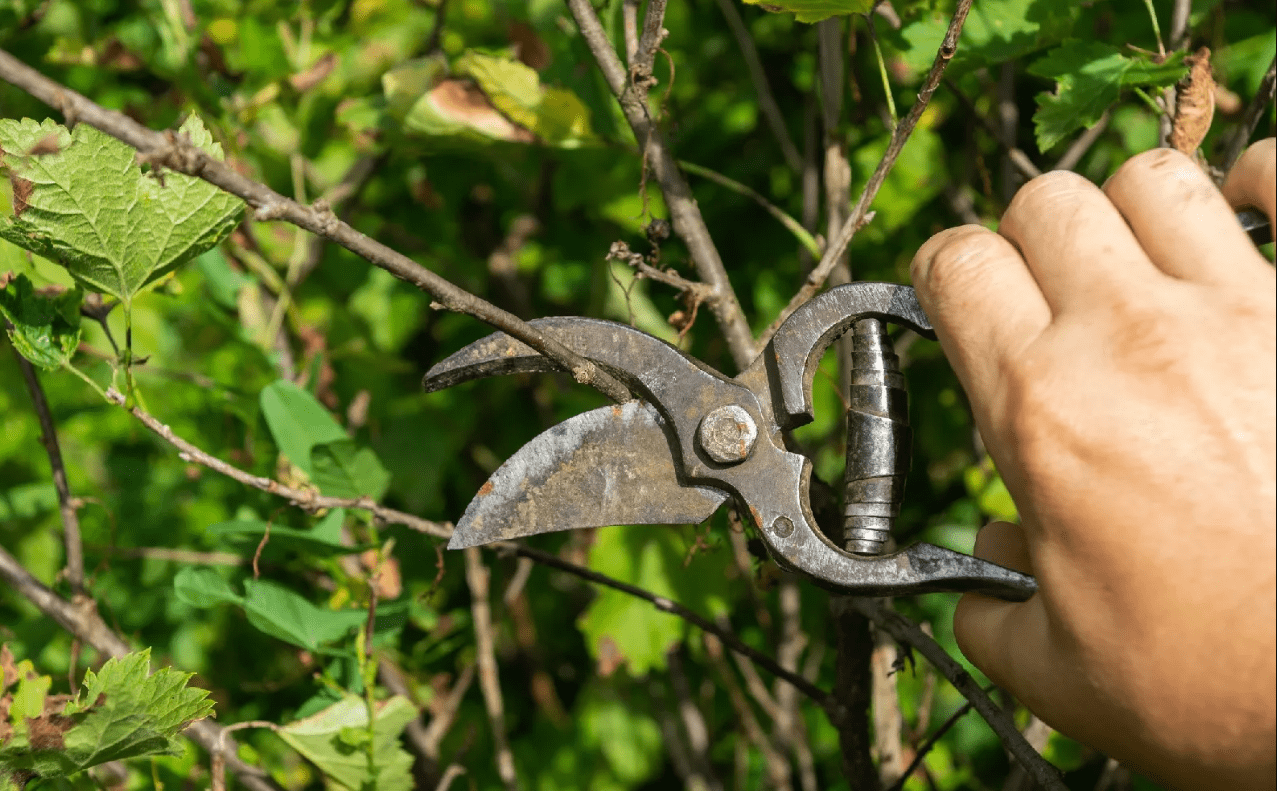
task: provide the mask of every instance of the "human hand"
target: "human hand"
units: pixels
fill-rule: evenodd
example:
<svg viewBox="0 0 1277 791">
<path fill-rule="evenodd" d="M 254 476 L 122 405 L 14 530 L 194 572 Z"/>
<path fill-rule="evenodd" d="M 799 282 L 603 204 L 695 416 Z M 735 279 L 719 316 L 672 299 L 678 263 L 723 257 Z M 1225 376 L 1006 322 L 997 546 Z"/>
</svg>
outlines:
<svg viewBox="0 0 1277 791">
<path fill-rule="evenodd" d="M 1015 196 L 996 234 L 976 225 L 947 230 L 927 241 L 912 262 L 916 291 L 970 399 L 981 435 L 1019 509 L 1022 524 L 994 523 L 980 532 L 974 554 L 1036 575 L 1040 591 L 1026 603 L 1008 603 L 973 594 L 962 597 L 954 618 L 958 642 L 971 661 L 1054 728 L 1180 789 L 1275 787 L 1275 540 L 1277 484 L 1277 304 L 1275 271 L 1243 233 L 1228 202 L 1255 206 L 1277 220 L 1277 147 L 1271 138 L 1248 149 L 1221 193 L 1191 160 L 1169 149 L 1146 152 L 1130 160 L 1100 189 L 1071 172 L 1051 172 L 1031 181 Z"/>
</svg>

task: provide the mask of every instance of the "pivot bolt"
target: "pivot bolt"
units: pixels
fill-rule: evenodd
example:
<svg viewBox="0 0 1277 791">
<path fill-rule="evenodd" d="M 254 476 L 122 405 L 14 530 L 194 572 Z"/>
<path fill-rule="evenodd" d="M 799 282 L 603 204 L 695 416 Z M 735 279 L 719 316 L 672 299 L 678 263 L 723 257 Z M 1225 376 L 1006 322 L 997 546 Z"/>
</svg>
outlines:
<svg viewBox="0 0 1277 791">
<path fill-rule="evenodd" d="M 710 458 L 722 464 L 735 464 L 746 460 L 752 451 L 757 438 L 757 428 L 753 420 L 745 410 L 738 406 L 730 405 L 714 409 L 701 420 L 698 430 L 698 439 L 701 447 Z"/>
</svg>

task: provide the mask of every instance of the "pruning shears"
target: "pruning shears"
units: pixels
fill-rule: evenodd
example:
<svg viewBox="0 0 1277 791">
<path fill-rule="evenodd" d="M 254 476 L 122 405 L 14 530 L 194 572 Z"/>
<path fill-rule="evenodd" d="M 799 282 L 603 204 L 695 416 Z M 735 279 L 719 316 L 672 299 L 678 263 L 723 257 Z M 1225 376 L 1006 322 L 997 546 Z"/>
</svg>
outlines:
<svg viewBox="0 0 1277 791">
<path fill-rule="evenodd" d="M 1025 601 L 1037 590 L 1034 577 L 958 552 L 922 542 L 889 553 L 891 532 L 902 502 L 911 446 L 907 392 L 885 325 L 893 322 L 934 340 L 935 335 L 910 286 L 863 282 L 832 288 L 799 307 L 778 329 L 759 357 L 739 375 L 730 379 L 664 341 L 624 324 L 583 317 L 543 318 L 529 323 L 621 379 L 644 400 L 599 408 L 568 419 L 531 440 L 493 473 L 467 508 L 448 545 L 457 549 L 555 531 L 620 524 L 683 524 L 704 522 L 730 497 L 753 524 L 777 564 L 828 589 L 853 595 L 889 596 L 938 591 L 974 591 L 1012 601 Z M 812 463 L 786 443 L 786 432 L 813 420 L 812 382 L 820 358 L 834 340 L 852 331 L 851 381 L 847 419 L 847 466 L 842 535 L 832 539 L 816 524 L 809 495 Z M 556 370 L 552 361 L 502 332 L 465 347 L 430 369 L 423 380 L 428 393 L 483 376 Z M 1258 245 L 1272 239 L 1268 220 L 1254 210 L 1241 210 L 1237 219 Z"/>
<path fill-rule="evenodd" d="M 936 591 L 976 591 L 1010 600 L 1027 600 L 1037 588 L 1033 577 L 952 550 L 920 542 L 896 552 L 885 551 L 903 496 L 911 444 L 906 390 L 885 325 L 896 323 L 930 338 L 936 337 L 910 286 L 863 282 L 830 289 L 798 308 L 778 329 L 759 358 L 734 379 L 725 376 L 664 341 L 624 324 L 590 318 L 558 317 L 533 320 L 530 324 L 618 377 L 644 399 L 588 411 L 556 425 L 526 444 L 492 474 L 465 511 L 448 546 L 456 549 L 554 531 L 619 524 L 684 524 L 705 521 L 730 497 L 753 524 L 777 563 L 831 590 L 863 596 L 887 596 Z M 832 541 L 815 522 L 809 498 L 812 461 L 789 448 L 784 433 L 813 420 L 812 382 L 820 358 L 833 341 L 847 331 L 853 332 L 845 508 L 840 542 Z M 502 332 L 467 346 L 430 369 L 423 380 L 428 392 L 489 375 L 555 370 L 552 361 Z"/>
</svg>

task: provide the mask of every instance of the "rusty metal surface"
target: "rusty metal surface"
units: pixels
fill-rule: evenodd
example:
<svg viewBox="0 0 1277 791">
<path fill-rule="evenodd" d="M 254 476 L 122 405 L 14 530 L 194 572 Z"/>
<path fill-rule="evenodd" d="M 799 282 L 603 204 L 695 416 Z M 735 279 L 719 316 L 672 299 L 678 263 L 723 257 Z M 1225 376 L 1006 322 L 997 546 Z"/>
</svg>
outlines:
<svg viewBox="0 0 1277 791">
<path fill-rule="evenodd" d="M 622 379 L 651 406 L 624 405 L 611 417 L 610 407 L 577 417 L 534 439 L 499 470 L 470 505 L 451 546 L 465 546 L 550 531 L 617 523 L 677 523 L 704 519 L 729 495 L 735 498 L 779 564 L 806 575 L 825 588 L 861 595 L 889 595 L 940 590 L 976 590 L 1011 600 L 1025 600 L 1037 589 L 1033 578 L 957 552 L 921 543 L 890 555 L 856 555 L 833 544 L 816 525 L 809 503 L 810 461 L 786 448 L 782 430 L 812 419 L 810 390 L 815 366 L 831 342 L 860 319 L 896 322 L 934 338 L 911 287 L 888 284 L 859 283 L 828 290 L 799 309 L 783 324 L 757 362 L 732 380 L 666 343 L 626 325 L 594 319 L 564 317 L 536 320 L 531 324 Z M 483 376 L 516 371 L 552 370 L 547 360 L 508 336 L 499 333 L 470 345 L 432 368 L 424 378 L 428 390 Z M 882 414 L 883 430 L 871 431 L 851 462 L 894 476 L 909 456 L 877 447 L 883 442 L 899 444 L 902 436 L 892 425 L 901 418 L 899 406 Z M 864 507 L 880 509 L 881 492 L 869 485 Z M 681 501 L 671 493 L 712 492 Z M 888 501 L 898 497 L 903 487 L 889 487 Z M 884 385 L 891 372 L 881 371 Z"/>
<path fill-rule="evenodd" d="M 726 494 L 714 488 L 680 484 L 663 421 L 655 409 L 638 401 L 605 407 L 578 415 L 542 433 L 507 460 L 488 480 L 466 510 L 448 545 L 451 550 L 554 531 L 621 524 L 694 524 L 707 520 L 726 498 Z"/>
</svg>

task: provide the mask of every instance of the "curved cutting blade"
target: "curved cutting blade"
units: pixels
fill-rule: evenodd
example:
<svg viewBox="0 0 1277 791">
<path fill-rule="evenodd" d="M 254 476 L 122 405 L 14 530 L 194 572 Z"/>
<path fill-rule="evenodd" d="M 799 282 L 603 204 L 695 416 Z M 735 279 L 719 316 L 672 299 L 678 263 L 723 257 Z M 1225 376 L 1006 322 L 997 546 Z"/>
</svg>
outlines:
<svg viewBox="0 0 1277 791">
<path fill-rule="evenodd" d="M 569 419 L 534 438 L 497 469 L 468 506 L 448 545 L 451 550 L 554 531 L 622 524 L 682 524 L 703 522 L 723 503 L 727 494 L 711 487 L 680 485 L 672 447 L 659 413 L 649 404 L 631 402 L 621 405 L 602 407 Z"/>
</svg>

